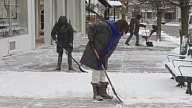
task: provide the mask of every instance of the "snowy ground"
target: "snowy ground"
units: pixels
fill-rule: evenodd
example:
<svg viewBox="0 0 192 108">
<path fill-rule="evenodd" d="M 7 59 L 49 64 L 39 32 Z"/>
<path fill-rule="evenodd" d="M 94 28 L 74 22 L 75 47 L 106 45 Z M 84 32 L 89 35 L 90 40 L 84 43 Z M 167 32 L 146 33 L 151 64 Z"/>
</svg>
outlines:
<svg viewBox="0 0 192 108">
<path fill-rule="evenodd" d="M 105 100 L 102 102 L 98 102 L 92 99 L 92 88 L 90 83 L 91 79 L 91 71 L 88 73 L 80 73 L 77 65 L 73 64 L 76 69 L 76 72 L 67 71 L 67 59 L 65 55 L 63 56 L 62 71 L 58 72 L 53 71 L 56 65 L 57 59 L 57 54 L 55 51 L 55 45 L 45 45 L 41 46 L 35 50 L 1 58 L 0 65 L 0 108 L 55 108 L 85 108 L 95 107 L 104 108 L 116 108 L 139 107 L 192 107 L 192 96 L 185 94 L 186 87 L 182 88 L 175 87 L 177 83 L 173 80 L 170 79 L 171 77 L 170 73 L 165 69 L 164 65 L 167 61 L 166 55 L 170 53 L 178 53 L 179 39 L 171 37 L 162 32 L 164 39 L 161 43 L 151 39 L 155 47 L 146 47 L 145 42 L 142 38 L 141 41 L 142 46 L 136 47 L 134 46 L 135 38 L 132 39 L 131 46 L 126 46 L 124 43 L 128 35 L 125 36 L 121 39 L 117 49 L 109 60 L 109 64 L 108 75 L 119 97 L 122 99 L 123 103 L 120 103 L 114 95 L 109 85 L 109 94 L 114 96 L 114 100 Z M 87 41 L 85 36 L 75 37 L 74 43 L 75 45 L 73 56 L 78 62 L 81 58 L 82 52 Z M 144 32 L 142 28 L 140 32 Z"/>
</svg>

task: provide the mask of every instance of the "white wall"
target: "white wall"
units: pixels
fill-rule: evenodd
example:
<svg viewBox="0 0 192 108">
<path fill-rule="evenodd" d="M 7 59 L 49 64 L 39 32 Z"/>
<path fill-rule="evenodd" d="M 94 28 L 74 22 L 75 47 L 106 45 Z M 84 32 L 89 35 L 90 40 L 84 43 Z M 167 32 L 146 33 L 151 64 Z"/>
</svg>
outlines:
<svg viewBox="0 0 192 108">
<path fill-rule="evenodd" d="M 81 26 L 82 30 L 81 28 L 82 32 L 81 34 L 85 36 L 86 36 L 86 16 L 85 18 L 86 14 L 85 4 L 85 0 L 82 0 L 81 5 L 81 11 L 82 9 L 81 17 L 82 21 L 81 22 Z"/>
<path fill-rule="evenodd" d="M 71 24 L 74 28 L 75 26 L 75 0 L 67 0 L 67 19 L 69 20 L 70 19 L 71 20 Z"/>
<path fill-rule="evenodd" d="M 65 16 L 66 15 L 65 10 L 65 0 L 57 0 L 57 22 L 58 20 L 61 15 Z M 61 7 L 62 7 L 62 8 L 61 9 Z"/>
<path fill-rule="evenodd" d="M 12 54 L 23 52 L 34 49 L 35 47 L 35 36 L 34 32 L 35 34 L 34 28 L 35 28 L 33 20 L 34 19 L 33 17 L 35 16 L 33 11 L 34 9 L 34 1 L 32 0 L 28 0 L 28 5 L 27 3 L 28 11 L 29 11 L 28 14 L 28 34 L 24 35 L 16 36 L 8 36 L 10 37 L 0 39 L 0 57 L 6 56 Z M 10 53 L 9 50 L 9 41 L 15 41 L 15 50 L 11 51 Z"/>
<path fill-rule="evenodd" d="M 44 43 L 49 44 L 51 44 L 51 31 L 53 27 L 53 0 L 44 0 L 44 23 L 45 21 L 44 26 Z"/>
<path fill-rule="evenodd" d="M 5 38 L 1 38 L 0 41 L 0 57 L 6 56 L 10 54 L 14 54 L 31 50 L 35 49 L 35 10 L 35 0 L 27 0 L 28 2 L 28 34 L 24 35 L 7 37 Z M 53 0 L 44 0 L 45 6 L 44 15 L 45 13 L 45 20 L 43 21 L 47 22 L 45 24 L 44 33 L 44 43 L 45 43 L 51 44 L 51 32 L 53 25 Z M 74 27 L 75 25 L 75 4 L 74 0 L 57 0 L 61 3 L 60 5 L 65 7 L 59 8 L 63 11 L 61 11 L 56 15 L 61 14 L 63 14 L 69 17 L 68 18 L 68 19 L 70 18 L 72 22 L 71 22 Z M 85 35 L 86 34 L 85 29 L 86 31 L 85 20 L 85 0 L 82 0 L 81 6 L 82 5 L 81 10 L 82 8 L 82 14 L 81 19 L 82 17 L 81 25 L 82 29 L 81 34 Z M 9 42 L 10 40 L 14 40 L 16 44 L 16 50 L 9 52 Z M 64 1 L 67 1 L 67 9 L 65 9 L 66 7 L 64 6 L 66 6 Z M 68 14 L 66 15 L 66 10 L 68 11 Z"/>
</svg>

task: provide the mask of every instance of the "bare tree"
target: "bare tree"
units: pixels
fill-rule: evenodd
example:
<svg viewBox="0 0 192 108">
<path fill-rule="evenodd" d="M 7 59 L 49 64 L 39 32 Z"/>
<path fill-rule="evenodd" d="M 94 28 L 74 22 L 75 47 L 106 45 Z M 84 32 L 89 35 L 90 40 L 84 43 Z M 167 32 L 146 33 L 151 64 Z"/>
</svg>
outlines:
<svg viewBox="0 0 192 108">
<path fill-rule="evenodd" d="M 180 33 L 181 31 L 180 35 L 181 33 L 180 38 L 180 53 L 181 55 L 185 55 L 187 53 L 188 45 L 186 41 L 187 41 L 189 37 L 188 34 L 189 33 L 188 30 L 188 22 L 189 14 L 189 10 L 191 6 L 192 2 L 191 0 L 165 0 L 168 2 L 172 5 L 179 7 L 180 7 L 181 11 L 181 28 Z"/>
<path fill-rule="evenodd" d="M 161 22 L 163 15 L 164 11 L 168 9 L 171 9 L 172 8 L 169 3 L 170 2 L 168 2 L 165 0 L 138 0 L 143 3 L 148 4 L 150 5 L 152 9 L 156 11 L 157 21 L 157 31 L 156 40 L 159 41 L 157 40 L 161 41 Z"/>
</svg>

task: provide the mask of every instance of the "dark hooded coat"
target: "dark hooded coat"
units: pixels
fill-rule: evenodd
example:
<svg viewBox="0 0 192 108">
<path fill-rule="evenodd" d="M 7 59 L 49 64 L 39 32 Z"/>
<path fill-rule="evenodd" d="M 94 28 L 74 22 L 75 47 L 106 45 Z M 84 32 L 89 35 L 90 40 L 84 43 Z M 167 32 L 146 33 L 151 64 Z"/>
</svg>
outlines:
<svg viewBox="0 0 192 108">
<path fill-rule="evenodd" d="M 112 28 L 108 23 L 104 22 L 97 22 L 97 23 L 89 25 L 88 32 L 88 37 L 89 41 L 93 41 L 95 45 L 95 47 L 100 57 L 103 52 L 108 44 L 108 43 L 110 40 L 112 33 Z M 80 63 L 81 63 L 86 66 L 93 69 L 98 70 L 98 60 L 92 48 L 88 42 L 87 44 L 82 57 L 80 61 Z M 104 58 L 105 58 L 106 67 L 105 67 L 107 70 L 107 64 L 108 59 L 112 54 L 116 48 L 118 43 L 119 43 L 119 39 L 122 37 L 116 37 L 114 40 L 113 44 L 109 51 L 105 54 Z"/>
<path fill-rule="evenodd" d="M 73 29 L 70 23 L 68 23 L 66 16 L 60 16 L 59 20 L 57 21 L 59 22 L 56 22 L 52 30 L 51 35 L 53 40 L 58 40 L 59 42 L 67 52 L 71 53 L 73 49 L 73 48 L 69 46 L 72 45 L 73 45 L 73 37 L 74 39 Z M 59 46 L 57 44 L 57 52 L 59 53 L 63 53 L 63 49 Z"/>
</svg>

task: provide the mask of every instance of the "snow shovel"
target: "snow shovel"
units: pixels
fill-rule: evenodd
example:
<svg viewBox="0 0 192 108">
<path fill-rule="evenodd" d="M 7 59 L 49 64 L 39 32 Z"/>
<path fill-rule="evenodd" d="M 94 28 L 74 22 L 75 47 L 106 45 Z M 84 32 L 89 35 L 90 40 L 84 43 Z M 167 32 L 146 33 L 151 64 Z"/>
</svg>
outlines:
<svg viewBox="0 0 192 108">
<path fill-rule="evenodd" d="M 66 54 L 70 56 L 79 67 L 80 71 L 85 73 L 89 73 L 82 67 L 83 66 L 79 64 L 72 56 L 72 55 L 67 52 L 61 45 L 61 44 L 58 43 L 57 45 L 61 47 Z"/>
<path fill-rule="evenodd" d="M 146 31 L 146 27 L 145 29 L 146 35 L 146 45 L 149 46 L 153 46 L 153 43 L 151 42 L 149 42 L 149 38 Z"/>
<path fill-rule="evenodd" d="M 104 72 L 112 88 L 112 90 L 115 95 L 119 100 L 119 101 L 123 103 L 122 101 L 117 94 L 114 88 L 114 87 L 111 82 L 108 76 L 105 68 L 103 64 L 101 65 Z M 94 45 L 93 44 L 91 45 L 98 59 L 100 58 L 98 54 Z"/>
</svg>

